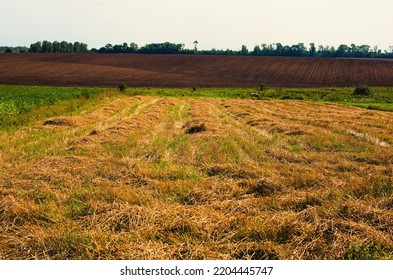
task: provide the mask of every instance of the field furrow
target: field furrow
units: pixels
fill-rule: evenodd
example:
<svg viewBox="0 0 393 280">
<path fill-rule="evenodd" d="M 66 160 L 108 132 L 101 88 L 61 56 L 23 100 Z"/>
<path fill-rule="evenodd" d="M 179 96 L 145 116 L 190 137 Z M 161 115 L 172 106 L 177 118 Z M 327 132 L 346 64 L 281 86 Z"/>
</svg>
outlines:
<svg viewBox="0 0 393 280">
<path fill-rule="evenodd" d="M 298 57 L 266 57 L 244 56 L 188 55 L 98 54 L 0 54 L 0 67 L 7 70 L 0 77 L 0 84 L 76 86 L 100 86 L 113 87 L 122 81 L 130 86 L 153 87 L 244 87 L 255 87 L 261 82 L 272 86 L 301 87 L 353 86 L 359 84 L 366 84 L 370 86 L 392 86 L 392 68 L 393 60 L 385 59 L 318 58 Z"/>
</svg>

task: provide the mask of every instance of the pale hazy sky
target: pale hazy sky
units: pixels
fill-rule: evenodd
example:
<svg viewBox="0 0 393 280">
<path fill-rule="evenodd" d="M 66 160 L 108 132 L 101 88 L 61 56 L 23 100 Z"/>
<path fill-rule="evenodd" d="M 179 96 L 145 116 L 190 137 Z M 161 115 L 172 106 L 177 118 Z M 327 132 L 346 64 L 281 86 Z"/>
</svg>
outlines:
<svg viewBox="0 0 393 280">
<path fill-rule="evenodd" d="M 148 43 L 165 42 L 184 43 L 187 48 L 192 48 L 194 39 L 199 41 L 199 49 L 240 49 L 243 43 L 251 49 L 258 44 L 280 42 L 284 44 L 293 44 L 301 42 L 308 44 L 313 41 L 318 45 L 361 44 L 378 45 L 382 50 L 393 44 L 393 0 L 327 0 L 321 1 L 301 0 L 295 1 L 283 0 L 279 1 L 267 0 L 110 0 L 0 0 L 0 45 L 28 45 L 33 42 L 45 40 L 53 41 L 58 40 L 86 42 L 90 48 L 103 46 L 107 43 L 115 44 L 135 42 L 140 46 Z"/>
</svg>

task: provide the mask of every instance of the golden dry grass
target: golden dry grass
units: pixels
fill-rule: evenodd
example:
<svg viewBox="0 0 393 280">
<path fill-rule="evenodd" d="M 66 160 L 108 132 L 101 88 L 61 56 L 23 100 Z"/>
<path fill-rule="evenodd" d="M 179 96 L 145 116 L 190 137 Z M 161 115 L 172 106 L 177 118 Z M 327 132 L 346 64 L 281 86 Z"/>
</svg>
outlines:
<svg viewBox="0 0 393 280">
<path fill-rule="evenodd" d="M 120 98 L 74 117 L 60 117 L 42 121 L 39 125 L 0 135 L 0 259 L 393 259 L 393 254 L 393 114 L 331 104 L 285 101 L 261 101 L 218 99 L 164 98 L 136 96 Z"/>
</svg>

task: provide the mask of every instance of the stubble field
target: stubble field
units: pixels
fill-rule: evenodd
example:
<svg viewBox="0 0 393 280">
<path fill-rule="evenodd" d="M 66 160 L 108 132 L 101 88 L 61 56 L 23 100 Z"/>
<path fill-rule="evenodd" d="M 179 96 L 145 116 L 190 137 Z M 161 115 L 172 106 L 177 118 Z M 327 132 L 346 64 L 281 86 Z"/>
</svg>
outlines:
<svg viewBox="0 0 393 280">
<path fill-rule="evenodd" d="M 105 97 L 73 116 L 61 116 L 40 120 L 35 124 L 0 135 L 0 259 L 393 259 L 393 120 L 392 113 L 366 110 L 342 105 L 296 101 L 184 98 L 145 96 L 128 96 L 107 92 Z"/>
</svg>

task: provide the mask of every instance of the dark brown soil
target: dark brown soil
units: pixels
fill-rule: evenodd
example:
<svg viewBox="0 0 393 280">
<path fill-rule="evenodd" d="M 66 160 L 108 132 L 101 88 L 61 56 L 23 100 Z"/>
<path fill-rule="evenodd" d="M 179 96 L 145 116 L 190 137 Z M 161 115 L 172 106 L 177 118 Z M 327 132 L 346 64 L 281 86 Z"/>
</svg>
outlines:
<svg viewBox="0 0 393 280">
<path fill-rule="evenodd" d="M 366 84 L 372 86 L 393 86 L 393 60 L 383 59 L 356 59 L 322 58 L 271 57 L 193 55 L 149 55 L 117 54 L 0 54 L 0 84 L 67 86 L 87 86 L 116 87 L 121 82 L 134 87 L 255 87 L 261 82 L 271 86 L 300 87 L 354 86 L 360 84 Z"/>
</svg>

